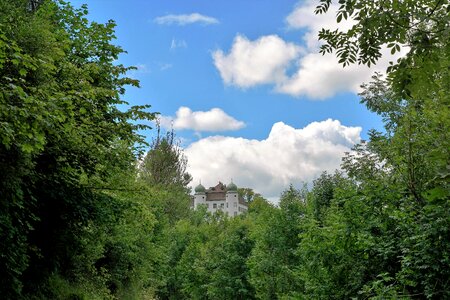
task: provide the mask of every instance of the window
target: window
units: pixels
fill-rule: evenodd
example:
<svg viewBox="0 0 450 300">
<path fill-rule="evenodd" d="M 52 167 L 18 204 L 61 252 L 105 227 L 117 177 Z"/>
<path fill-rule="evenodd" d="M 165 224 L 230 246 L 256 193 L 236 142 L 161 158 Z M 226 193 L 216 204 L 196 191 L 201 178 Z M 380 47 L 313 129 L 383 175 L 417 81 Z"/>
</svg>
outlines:
<svg viewBox="0 0 450 300">
<path fill-rule="evenodd" d="M 208 204 L 207 202 L 206 207 L 209 208 L 209 203 Z"/>
<path fill-rule="evenodd" d="M 226 204 L 226 208 L 228 208 L 228 201 Z"/>
<path fill-rule="evenodd" d="M 234 216 L 237 216 L 237 212 L 234 212 Z"/>
<path fill-rule="evenodd" d="M 214 210 L 215 209 L 217 209 L 217 204 L 215 202 L 213 205 Z"/>
<path fill-rule="evenodd" d="M 234 202 L 234 208 L 238 207 L 237 206 L 237 202 Z"/>
<path fill-rule="evenodd" d="M 221 203 L 220 205 L 220 209 L 221 207 L 223 210 L 224 206 L 224 203 Z"/>
</svg>

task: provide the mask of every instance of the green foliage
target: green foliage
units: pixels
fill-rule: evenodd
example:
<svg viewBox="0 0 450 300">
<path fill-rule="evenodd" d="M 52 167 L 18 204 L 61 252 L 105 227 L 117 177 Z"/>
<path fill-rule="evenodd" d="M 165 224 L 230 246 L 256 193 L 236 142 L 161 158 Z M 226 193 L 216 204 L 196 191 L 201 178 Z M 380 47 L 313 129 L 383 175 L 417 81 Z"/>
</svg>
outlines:
<svg viewBox="0 0 450 300">
<path fill-rule="evenodd" d="M 254 241 L 255 245 L 247 263 L 250 269 L 250 281 L 255 289 L 256 297 L 260 299 L 274 299 L 289 296 L 296 292 L 302 291 L 302 282 L 297 276 L 298 258 L 296 252 L 299 241 L 299 223 L 303 217 L 305 212 L 303 193 L 291 187 L 283 193 L 280 202 L 280 209 L 267 205 L 258 211 L 251 207 L 249 214 L 249 218 L 254 218 L 254 224 L 251 232 L 251 236 Z"/>
<path fill-rule="evenodd" d="M 191 190 L 188 184 L 192 180 L 192 176 L 186 172 L 187 164 L 187 160 L 181 148 L 178 144 L 175 138 L 175 134 L 173 130 L 162 135 L 159 123 L 157 121 L 157 133 L 148 151 L 138 166 L 138 180 L 142 186 L 146 188 L 151 197 L 149 204 L 158 216 L 159 222 L 158 226 L 162 229 L 167 223 L 174 224 L 179 220 L 188 216 L 190 208 L 191 199 L 189 194 Z"/>
<path fill-rule="evenodd" d="M 319 39 L 324 40 L 325 44 L 321 46 L 321 54 L 330 53 L 335 51 L 340 63 L 344 66 L 355 63 L 371 66 L 381 57 L 381 50 L 384 45 L 390 50 L 392 54 L 401 51 L 401 47 L 408 46 L 411 54 L 426 54 L 436 47 L 440 47 L 442 41 L 448 40 L 449 36 L 448 26 L 450 5 L 447 1 L 435 0 L 431 1 L 427 0 L 409 0 L 405 1 L 391 0 L 387 1 L 375 0 L 339 0 L 336 18 L 338 23 L 345 19 L 355 20 L 355 24 L 347 31 L 323 29 L 319 32 Z M 332 0 L 320 0 L 315 12 L 319 14 L 326 13 L 333 2 Z"/>
<path fill-rule="evenodd" d="M 120 98 L 127 84 L 138 86 L 138 82 L 123 76 L 129 68 L 113 63 L 124 50 L 111 43 L 114 38 L 114 21 L 103 24 L 91 23 L 86 20 L 87 8 L 76 9 L 63 2 L 44 1 L 38 2 L 1 0 L 0 5 L 0 109 L 0 166 L 2 173 L 0 180 L 0 234 L 2 241 L 0 261 L 0 275 L 3 280 L 0 290 L 4 298 L 19 298 L 28 295 L 57 296 L 46 288 L 50 277 L 77 282 L 85 276 L 91 280 L 90 285 L 94 291 L 107 276 L 94 265 L 105 253 L 103 246 L 107 243 L 100 231 L 94 240 L 91 230 L 102 230 L 119 220 L 126 219 L 127 205 L 107 196 L 94 187 L 107 179 L 117 168 L 128 169 L 138 153 L 143 140 L 135 131 L 144 127 L 128 121 L 139 118 L 152 119 L 154 114 L 143 112 L 148 106 L 132 108 L 124 113 L 116 105 L 125 103 Z M 126 241 L 127 247 L 135 241 Z"/>
<path fill-rule="evenodd" d="M 190 190 L 186 187 L 192 179 L 192 176 L 186 172 L 187 164 L 187 160 L 182 150 L 175 140 L 175 134 L 173 130 L 168 132 L 164 135 L 161 132 L 159 122 L 157 122 L 157 134 L 152 143 L 150 149 L 145 156 L 141 165 L 140 166 L 140 177 L 150 185 L 157 186 L 164 186 L 174 188 L 181 187 Z"/>
<path fill-rule="evenodd" d="M 332 175 L 325 172 L 318 178 L 313 181 L 314 188 L 312 190 L 312 202 L 314 213 L 315 218 L 320 222 L 322 221 L 325 210 L 331 206 L 331 200 L 334 199 L 335 190 L 343 179 L 342 175 L 338 172 Z"/>
<path fill-rule="evenodd" d="M 209 251 L 209 261 L 212 270 L 208 284 L 207 294 L 210 299 L 252 299 L 254 294 L 253 288 L 248 281 L 249 270 L 246 264 L 247 259 L 253 247 L 253 242 L 249 237 L 249 223 L 247 219 L 235 218 L 228 222 L 226 227 L 220 234 L 217 239 L 213 241 Z"/>
<path fill-rule="evenodd" d="M 254 200 L 263 198 L 261 194 L 255 192 L 253 189 L 249 188 L 238 188 L 238 194 L 246 201 L 244 202 L 250 203 Z"/>
<path fill-rule="evenodd" d="M 311 190 L 289 187 L 281 195 L 279 206 L 275 206 L 249 188 L 238 190 L 249 204 L 249 213 L 233 218 L 221 213 L 209 214 L 204 207 L 191 211 L 188 183 L 192 179 L 186 171 L 186 158 L 175 140 L 173 131 L 162 135 L 158 124 L 156 137 L 145 157 L 141 160 L 145 143 L 137 131 L 147 127 L 136 122 L 141 119 L 153 119 L 155 114 L 146 112 L 148 105 L 132 107 L 125 112 L 118 109 L 126 85 L 138 86 L 138 82 L 124 76 L 130 68 L 114 63 L 123 50 L 114 44 L 114 21 L 100 24 L 86 20 L 87 7 L 77 9 L 61 1 L 0 1 L 0 210 L 0 293 L 4 299 L 390 299 L 445 299 L 450 297 L 450 243 L 448 238 L 450 227 L 450 127 L 450 45 L 448 35 L 449 1 L 339 1 L 338 22 L 352 17 L 357 23 L 346 33 L 323 30 L 319 36 L 326 42 L 321 52 L 336 50 L 341 63 L 375 64 L 383 44 L 396 53 L 405 44 L 412 50 L 390 68 L 387 78 L 376 73 L 372 82 L 362 86 L 361 102 L 384 119 L 385 132 L 370 131 L 370 140 L 357 145 L 342 160 L 343 173 L 323 174 L 313 182 Z M 321 0 L 316 12 L 325 13 L 331 5 L 331 0 Z"/>
</svg>

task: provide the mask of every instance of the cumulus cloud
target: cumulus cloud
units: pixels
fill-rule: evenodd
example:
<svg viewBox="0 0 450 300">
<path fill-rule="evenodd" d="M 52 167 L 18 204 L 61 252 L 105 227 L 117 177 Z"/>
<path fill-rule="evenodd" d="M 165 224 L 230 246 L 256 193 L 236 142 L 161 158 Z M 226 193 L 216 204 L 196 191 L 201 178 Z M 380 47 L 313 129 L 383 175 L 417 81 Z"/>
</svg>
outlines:
<svg viewBox="0 0 450 300">
<path fill-rule="evenodd" d="M 321 42 L 318 39 L 318 32 L 323 28 L 327 28 L 333 30 L 338 29 L 344 31 L 349 30 L 356 22 L 350 19 L 346 20 L 344 19 L 339 23 L 336 22 L 335 17 L 339 6 L 336 2 L 331 5 L 327 14 L 317 15 L 313 12 L 318 2 L 312 1 L 305 1 L 295 7 L 293 11 L 285 19 L 289 29 L 307 29 L 302 38 L 306 46 L 306 53 L 299 59 L 297 71 L 288 79 L 275 87 L 276 91 L 294 96 L 306 95 L 311 98 L 320 99 L 331 97 L 337 93 L 342 92 L 360 92 L 360 85 L 364 82 L 370 81 L 372 75 L 376 72 L 384 72 L 388 66 L 390 61 L 396 60 L 401 56 L 405 55 L 408 50 L 405 49 L 393 57 L 387 49 L 382 50 L 383 55 L 376 65 L 370 68 L 363 65 L 354 64 L 343 68 L 334 54 L 322 55 L 318 53 Z"/>
<path fill-rule="evenodd" d="M 205 25 L 218 24 L 219 22 L 217 19 L 212 17 L 203 15 L 198 13 L 194 13 L 190 14 L 183 14 L 177 15 L 171 14 L 163 16 L 158 17 L 154 19 L 154 22 L 161 25 L 170 25 L 174 24 L 177 25 L 182 26 L 195 23 L 200 23 Z"/>
<path fill-rule="evenodd" d="M 361 84 L 370 80 L 374 72 L 384 72 L 391 61 L 397 60 L 400 56 L 405 55 L 409 49 L 405 49 L 393 56 L 384 48 L 383 57 L 378 61 L 376 66 L 370 68 L 362 65 L 353 65 L 343 68 L 334 54 L 322 55 L 318 53 L 320 45 L 318 38 L 318 33 L 321 28 L 348 30 L 354 24 L 354 20 L 347 20 L 337 23 L 335 19 L 338 4 L 333 4 L 327 14 L 315 16 L 314 11 L 317 1 L 301 1 L 285 19 L 288 29 L 292 30 L 303 29 L 302 39 L 304 46 L 285 41 L 276 35 L 263 36 L 254 41 L 250 41 L 242 35 L 237 35 L 228 54 L 219 49 L 213 53 L 213 60 L 225 84 L 247 88 L 263 84 L 272 84 L 276 92 L 290 95 L 295 97 L 306 96 L 312 99 L 323 99 L 331 97 L 340 92 L 359 92 Z M 288 74 L 288 70 L 296 69 L 292 74 Z"/>
<path fill-rule="evenodd" d="M 298 57 L 301 48 L 295 44 L 286 42 L 276 35 L 264 36 L 254 41 L 250 41 L 244 35 L 237 35 L 234 40 L 230 53 L 226 54 L 221 50 L 213 51 L 214 64 L 219 71 L 222 78 L 226 84 L 244 87 L 250 87 L 254 85 L 281 82 L 286 79 L 285 71 L 291 61 Z"/>
<path fill-rule="evenodd" d="M 162 126 L 168 128 L 172 127 L 177 130 L 187 130 L 187 129 L 204 132 L 205 131 L 214 132 L 236 130 L 243 128 L 246 123 L 239 121 L 228 115 L 222 110 L 218 108 L 214 108 L 208 111 L 193 111 L 187 107 L 180 107 L 177 111 L 175 117 L 161 116 L 160 121 Z"/>
<path fill-rule="evenodd" d="M 384 72 L 388 65 L 388 59 L 383 59 L 375 66 L 370 68 L 366 66 L 354 64 L 344 68 L 338 63 L 338 59 L 333 55 L 323 55 L 315 53 L 309 53 L 302 57 L 298 62 L 299 66 L 296 72 L 290 77 L 284 81 L 276 85 L 275 90 L 280 93 L 288 94 L 294 96 L 298 96 L 305 95 L 312 99 L 325 99 L 331 97 L 340 92 L 352 92 L 356 93 L 360 92 L 360 85 L 364 82 L 370 81 L 372 75 L 376 72 Z"/>
<path fill-rule="evenodd" d="M 323 28 L 327 28 L 331 30 L 339 29 L 345 31 L 350 29 L 355 23 L 355 21 L 350 19 L 344 19 L 339 23 L 336 22 L 336 15 L 339 5 L 334 1 L 330 6 L 329 11 L 325 14 L 315 14 L 314 11 L 318 1 L 307 0 L 309 1 L 303 1 L 296 5 L 294 9 L 285 19 L 288 29 L 294 30 L 301 29 L 306 29 L 306 31 L 302 37 L 309 51 L 318 50 L 320 43 L 318 40 L 318 32 Z"/>
<path fill-rule="evenodd" d="M 250 187 L 269 198 L 278 197 L 283 190 L 291 183 L 310 182 L 324 171 L 332 171 L 339 168 L 342 155 L 360 140 L 361 127 L 349 127 L 342 125 L 339 121 L 329 119 L 321 122 L 314 122 L 303 128 L 297 129 L 280 122 L 274 124 L 268 137 L 263 140 L 252 140 L 241 138 L 218 136 L 207 137 L 191 144 L 184 150 L 188 158 L 188 170 L 194 177 L 194 185 L 201 180 L 205 185 L 212 186 L 219 180 L 226 181 L 232 179 L 240 187 Z"/>
</svg>

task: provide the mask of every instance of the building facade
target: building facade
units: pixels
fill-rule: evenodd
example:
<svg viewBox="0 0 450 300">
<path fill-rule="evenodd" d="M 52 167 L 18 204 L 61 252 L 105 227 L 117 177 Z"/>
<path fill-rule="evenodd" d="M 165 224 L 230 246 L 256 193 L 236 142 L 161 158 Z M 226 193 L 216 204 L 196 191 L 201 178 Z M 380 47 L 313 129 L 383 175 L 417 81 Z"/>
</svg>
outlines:
<svg viewBox="0 0 450 300">
<path fill-rule="evenodd" d="M 203 185 L 199 184 L 195 189 L 195 193 L 193 199 L 193 204 L 194 210 L 201 205 L 206 206 L 208 212 L 213 213 L 220 210 L 226 213 L 230 216 L 236 216 L 245 212 L 248 210 L 248 205 L 240 195 L 239 197 L 237 186 L 232 182 L 227 185 L 222 184 L 224 183 L 219 182 L 216 186 L 206 189 Z"/>
</svg>

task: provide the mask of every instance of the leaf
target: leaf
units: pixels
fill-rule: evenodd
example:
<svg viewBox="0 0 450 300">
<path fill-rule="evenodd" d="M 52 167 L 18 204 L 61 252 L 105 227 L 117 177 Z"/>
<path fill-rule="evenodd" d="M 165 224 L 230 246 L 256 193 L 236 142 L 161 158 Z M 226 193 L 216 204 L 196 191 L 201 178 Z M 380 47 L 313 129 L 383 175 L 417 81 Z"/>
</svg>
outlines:
<svg viewBox="0 0 450 300">
<path fill-rule="evenodd" d="M 26 143 L 24 144 L 22 144 L 21 147 L 22 151 L 26 153 L 31 153 L 34 149 L 33 145 Z"/>
</svg>

